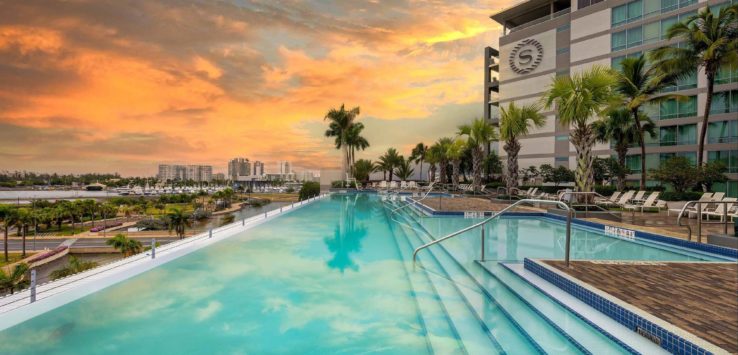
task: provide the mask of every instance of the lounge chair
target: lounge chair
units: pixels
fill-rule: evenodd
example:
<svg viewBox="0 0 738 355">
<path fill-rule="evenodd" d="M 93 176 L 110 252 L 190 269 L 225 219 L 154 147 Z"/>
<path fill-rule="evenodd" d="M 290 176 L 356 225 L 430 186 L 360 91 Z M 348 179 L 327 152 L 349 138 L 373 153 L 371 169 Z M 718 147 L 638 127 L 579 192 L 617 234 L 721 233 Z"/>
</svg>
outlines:
<svg viewBox="0 0 738 355">
<path fill-rule="evenodd" d="M 656 201 L 660 193 L 657 191 L 650 194 L 642 204 L 634 203 L 636 204 L 627 204 L 622 207 L 625 209 L 630 210 L 634 213 L 636 209 L 640 209 L 642 215 L 644 208 L 651 208 L 656 207 Z"/>
<path fill-rule="evenodd" d="M 712 201 L 718 202 L 722 200 L 724 198 L 725 194 L 724 192 L 716 192 L 712 197 Z"/>
<path fill-rule="evenodd" d="M 390 181 L 389 186 L 390 189 L 397 189 L 398 187 L 398 183 L 395 181 Z"/>
<path fill-rule="evenodd" d="M 530 188 L 525 192 L 521 192 L 523 191 L 518 190 L 518 196 L 525 198 L 526 198 L 533 192 L 534 188 Z"/>
<path fill-rule="evenodd" d="M 713 193 L 712 193 L 707 192 L 702 195 L 698 201 L 704 202 L 711 201 L 712 201 Z M 667 216 L 670 216 L 670 213 L 673 212 L 677 213 L 677 216 L 682 210 L 682 208 L 673 208 L 667 210 Z M 692 205 L 694 206 L 688 207 L 686 211 L 696 214 L 697 209 L 696 205 Z"/>
<path fill-rule="evenodd" d="M 418 189 L 418 186 L 416 182 L 415 181 L 411 181 L 407 183 L 407 188 L 410 189 Z"/>
<path fill-rule="evenodd" d="M 628 204 L 631 199 L 635 193 L 635 191 L 631 190 L 630 190 L 621 195 L 620 199 L 614 204 L 620 207 L 624 207 L 627 203 Z"/>
<path fill-rule="evenodd" d="M 702 211 L 701 217 L 708 216 L 708 220 L 710 216 L 718 216 L 723 223 L 723 217 L 727 215 L 726 211 L 730 211 L 733 207 L 734 203 L 738 199 L 729 197 L 721 200 L 728 203 L 719 203 L 714 210 L 708 211 Z"/>
<path fill-rule="evenodd" d="M 640 190 L 635 195 L 631 200 L 626 202 L 635 203 L 639 203 L 644 201 L 644 197 L 646 193 L 646 191 Z"/>
<path fill-rule="evenodd" d="M 404 181 L 404 180 L 400 182 L 400 189 L 404 190 L 408 188 L 407 181 Z"/>
<path fill-rule="evenodd" d="M 621 193 L 620 191 L 616 191 L 608 198 L 595 198 L 595 203 L 599 204 L 610 205 L 615 204 L 615 203 L 618 199 Z"/>
<path fill-rule="evenodd" d="M 383 180 L 379 183 L 379 188 L 383 189 L 387 189 L 388 187 L 387 181 Z"/>
</svg>

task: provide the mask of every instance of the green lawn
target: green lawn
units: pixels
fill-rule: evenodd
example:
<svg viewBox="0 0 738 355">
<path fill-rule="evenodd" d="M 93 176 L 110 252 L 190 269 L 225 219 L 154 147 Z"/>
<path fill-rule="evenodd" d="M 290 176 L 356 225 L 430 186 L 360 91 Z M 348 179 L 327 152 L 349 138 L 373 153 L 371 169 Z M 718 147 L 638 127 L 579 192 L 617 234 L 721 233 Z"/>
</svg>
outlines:
<svg viewBox="0 0 738 355">
<path fill-rule="evenodd" d="M 6 262 L 3 254 L 0 254 L 0 267 L 3 266 L 16 262 L 22 259 L 20 253 L 9 253 L 9 260 Z M 25 257 L 27 257 L 31 254 L 27 254 L 27 256 Z"/>
</svg>

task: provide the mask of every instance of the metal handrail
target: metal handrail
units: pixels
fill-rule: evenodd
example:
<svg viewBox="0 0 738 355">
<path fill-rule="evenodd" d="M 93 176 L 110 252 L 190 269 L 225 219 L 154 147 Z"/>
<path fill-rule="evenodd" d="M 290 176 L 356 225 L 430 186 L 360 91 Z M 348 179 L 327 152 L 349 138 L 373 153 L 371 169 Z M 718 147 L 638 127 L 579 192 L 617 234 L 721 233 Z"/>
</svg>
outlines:
<svg viewBox="0 0 738 355">
<path fill-rule="evenodd" d="M 413 263 L 416 263 L 417 254 L 422 250 L 446 240 L 452 238 L 468 231 L 484 225 L 494 219 L 499 217 L 504 213 L 520 204 L 525 203 L 550 204 L 554 204 L 567 210 L 566 243 L 565 258 L 566 266 L 569 267 L 570 251 L 570 241 L 571 229 L 572 209 L 567 205 L 560 201 L 532 199 L 522 199 L 508 206 L 487 219 L 467 227 L 420 246 L 413 251 Z M 484 261 L 484 229 L 482 229 L 481 248 L 481 260 Z"/>
<path fill-rule="evenodd" d="M 581 195 L 599 197 L 606 200 L 608 198 L 600 194 L 595 191 L 590 191 L 586 192 L 580 191 L 570 191 L 562 190 L 558 192 L 558 200 L 567 203 L 562 200 L 563 195 Z M 585 218 L 588 216 L 589 206 L 597 207 L 602 211 L 607 213 L 619 219 L 622 217 L 596 204 L 591 205 L 587 203 L 583 204 L 585 207 Z M 569 201 L 569 203 L 572 207 L 576 205 L 574 205 L 573 201 Z"/>
<path fill-rule="evenodd" d="M 692 241 L 692 229 L 689 224 L 683 225 L 681 221 L 685 211 L 692 205 L 698 205 L 694 211 L 698 213 L 697 226 L 697 242 L 701 244 L 701 237 L 702 215 L 703 211 L 702 206 L 704 204 L 722 204 L 726 205 L 730 203 L 735 204 L 738 202 L 734 201 L 706 201 L 695 200 L 686 202 L 680 211 L 677 218 L 677 225 L 681 227 L 687 227 L 688 231 L 688 240 Z M 728 216 L 728 210 L 727 206 L 723 210 L 720 222 L 703 222 L 706 224 L 723 224 L 723 234 L 727 234 Z"/>
<path fill-rule="evenodd" d="M 404 205 L 398 207 L 390 211 L 390 213 L 393 213 L 400 209 L 401 209 L 410 205 L 414 202 L 420 202 L 421 201 L 428 197 L 431 191 L 433 190 L 435 182 L 432 182 L 428 187 L 429 187 L 429 189 L 421 199 L 417 200 L 412 200 L 413 202 L 409 202 Z"/>
</svg>

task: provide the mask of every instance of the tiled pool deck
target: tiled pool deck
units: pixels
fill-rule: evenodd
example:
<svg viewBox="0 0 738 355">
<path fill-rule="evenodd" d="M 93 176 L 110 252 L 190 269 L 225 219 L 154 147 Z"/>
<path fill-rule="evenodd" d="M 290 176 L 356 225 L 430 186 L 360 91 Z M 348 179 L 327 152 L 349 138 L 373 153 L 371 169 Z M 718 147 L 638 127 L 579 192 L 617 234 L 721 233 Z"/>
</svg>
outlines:
<svg viewBox="0 0 738 355">
<path fill-rule="evenodd" d="M 637 309 L 674 325 L 731 353 L 738 353 L 738 263 L 648 263 L 573 261 L 570 268 L 566 268 L 563 262 L 546 260 L 545 263 L 570 276 L 633 306 Z"/>
</svg>

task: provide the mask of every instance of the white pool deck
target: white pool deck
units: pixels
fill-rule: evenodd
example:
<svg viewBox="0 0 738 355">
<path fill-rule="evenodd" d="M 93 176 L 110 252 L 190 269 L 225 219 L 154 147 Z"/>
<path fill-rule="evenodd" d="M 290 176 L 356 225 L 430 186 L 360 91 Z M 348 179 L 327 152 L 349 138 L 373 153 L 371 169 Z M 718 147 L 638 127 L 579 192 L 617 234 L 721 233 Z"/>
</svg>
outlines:
<svg viewBox="0 0 738 355">
<path fill-rule="evenodd" d="M 242 220 L 211 230 L 212 235 L 208 232 L 203 233 L 158 247 L 155 251 L 155 258 L 152 259 L 151 250 L 77 274 L 36 286 L 36 302 L 31 302 L 31 290 L 27 289 L 17 293 L 0 298 L 0 331 L 8 328 L 41 314 L 69 303 L 85 296 L 132 277 L 182 256 L 238 234 L 277 217 L 300 208 L 320 199 L 327 197 L 329 193 L 289 205 L 246 219 Z"/>
</svg>

